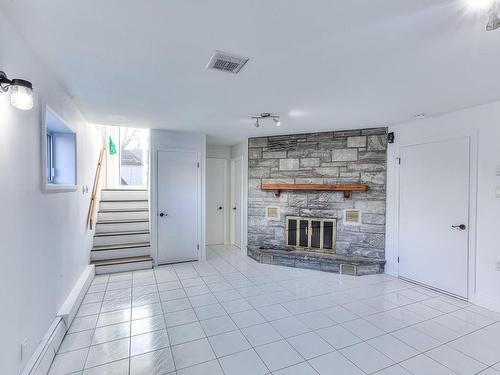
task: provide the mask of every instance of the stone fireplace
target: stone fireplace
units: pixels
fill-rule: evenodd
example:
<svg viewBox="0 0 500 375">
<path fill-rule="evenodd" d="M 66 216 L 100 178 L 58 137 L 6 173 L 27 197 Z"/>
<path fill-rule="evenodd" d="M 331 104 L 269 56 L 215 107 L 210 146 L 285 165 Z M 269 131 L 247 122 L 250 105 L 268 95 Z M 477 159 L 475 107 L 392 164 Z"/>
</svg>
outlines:
<svg viewBox="0 0 500 375">
<path fill-rule="evenodd" d="M 267 263 L 321 269 L 326 271 L 341 272 L 343 265 L 355 267 L 354 274 L 383 272 L 385 241 L 386 159 L 387 128 L 373 128 L 368 129 L 266 137 L 249 139 L 248 159 L 248 254 L 255 259 Z M 262 189 L 269 184 L 318 186 L 331 185 L 367 185 L 367 191 L 353 191 L 348 194 L 342 191 L 286 190 L 275 192 Z M 270 207 L 278 214 L 274 218 L 267 215 Z"/>
</svg>

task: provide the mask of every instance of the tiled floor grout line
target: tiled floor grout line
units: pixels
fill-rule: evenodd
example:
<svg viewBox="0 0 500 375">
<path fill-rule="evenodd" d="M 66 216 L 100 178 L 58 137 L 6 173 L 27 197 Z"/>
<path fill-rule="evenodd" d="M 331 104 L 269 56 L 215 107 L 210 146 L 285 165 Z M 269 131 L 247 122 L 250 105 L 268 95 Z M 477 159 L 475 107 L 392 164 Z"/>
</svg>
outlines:
<svg viewBox="0 0 500 375">
<path fill-rule="evenodd" d="M 162 315 L 163 320 L 165 325 L 165 329 L 167 332 L 167 337 L 168 335 L 168 331 L 167 324 L 165 316 L 165 311 L 164 313 L 162 302 L 160 297 L 160 301 L 159 303 Z M 168 338 L 169 342 L 169 348 L 172 358 L 173 365 L 175 370 L 171 373 L 176 373 L 177 369 L 177 367 L 175 363 L 175 358 L 173 354 L 172 347 L 170 341 L 170 337 Z M 153 273 L 156 285 L 156 288 L 158 292 L 158 294 L 160 294 L 158 286 L 158 282 L 157 275 L 154 268 L 153 269 Z M 172 268 L 175 273 L 175 269 Z"/>
<path fill-rule="evenodd" d="M 455 339 L 444 343 L 427 351 L 423 352 L 419 352 L 419 354 L 415 355 L 416 356 L 427 353 L 428 352 L 437 348 L 445 345 L 448 343 L 456 340 L 471 333 L 476 332 L 474 331 L 469 333 L 468 333 Z M 362 340 L 361 342 L 365 342 L 369 345 L 371 346 L 367 341 L 377 337 L 383 336 L 387 334 L 391 334 L 393 332 L 397 331 L 396 329 L 395 331 L 385 332 L 384 330 L 384 334 L 377 336 L 371 338 L 366 340 Z M 287 338 L 283 337 L 282 340 L 277 340 L 272 342 L 275 342 L 284 340 L 293 347 L 289 341 L 286 339 L 290 338 L 301 335 L 301 334 L 298 335 L 290 336 Z M 328 327 L 323 327 L 325 328 L 334 327 L 332 326 L 341 325 L 346 322 L 353 321 L 351 320 L 340 323 L 338 322 Z M 334 347 L 334 351 L 339 351 L 346 348 L 359 344 L 358 342 L 357 344 L 349 345 L 336 350 Z M 264 318 L 267 323 L 270 323 L 277 320 L 284 319 L 282 318 L 269 321 Z M 398 364 L 404 361 L 397 362 L 388 357 L 390 359 L 397 364 Z M 120 339 L 116 339 L 114 340 L 107 341 L 109 342 L 116 341 Z M 190 342 L 195 341 L 197 340 L 191 340 L 193 341 L 187 341 L 182 344 Z M 364 317 L 358 317 L 360 318 L 352 319 L 354 320 L 361 319 Z M 418 324 L 427 321 L 427 320 L 423 321 L 414 324 Z M 314 332 L 317 333 L 316 330 L 310 330 L 310 332 Z M 255 347 L 250 344 L 253 349 L 257 348 L 259 346 Z M 447 313 L 443 313 L 443 314 L 438 316 L 448 315 L 447 314 Z M 237 329 L 244 335 L 240 328 Z M 227 315 L 231 318 L 229 313 L 226 311 Z M 320 310 L 314 310 L 313 312 L 322 311 Z M 297 316 L 292 314 L 291 318 L 292 317 L 296 317 Z M 431 320 L 435 318 L 434 316 L 433 318 L 429 318 L 428 320 Z M 404 360 L 407 360 L 414 357 L 414 356 L 406 359 Z M 308 361 L 308 360 L 303 357 L 304 361 Z M 255 310 L 255 306 L 252 306 L 254 310 Z M 379 352 L 375 347 L 374 349 L 378 352 Z M 380 352 L 381 354 L 385 356 L 385 354 Z M 165 314 L 162 309 L 163 315 L 165 315 Z M 352 334 L 357 335 L 355 333 L 351 332 Z M 418 351 L 420 351 L 416 348 L 413 348 Z M 130 338 L 133 337 L 131 333 Z M 233 354 L 240 353 L 238 352 L 234 353 L 231 354 Z M 192 306 L 192 307 L 194 311 L 194 306 Z M 211 336 L 207 336 L 207 338 L 209 337 L 213 337 Z M 198 319 L 199 323 L 201 320 Z M 258 325 L 263 323 L 258 323 L 260 324 L 255 324 Z M 183 325 L 178 325 L 181 326 L 186 324 L 181 324 Z M 483 328 L 479 328 L 478 330 L 482 329 Z M 250 327 L 254 326 L 253 324 L 252 326 L 248 326 Z M 347 357 L 345 359 L 349 360 Z M 313 359 L 315 358 L 311 358 L 309 360 Z M 209 306 L 207 305 L 202 305 L 205 306 Z M 132 322 L 132 319 L 129 321 Z M 114 311 L 118 311 L 120 310 L 116 310 Z M 492 323 L 490 324 L 494 324 L 496 323 Z M 216 304 L 220 304 L 220 301 L 219 303 Z M 161 306 L 161 301 L 160 304 Z M 183 310 L 178 310 L 181 311 Z M 190 323 L 185 323 L 188 324 Z M 410 327 L 412 326 L 407 326 Z M 247 328 L 249 327 L 244 327 Z M 212 335 L 215 336 L 217 335 Z M 268 344 L 263 344 L 266 345 Z"/>
<path fill-rule="evenodd" d="M 270 375 L 273 373 L 269 368 L 257 351 L 256 348 L 278 342 L 284 341 L 304 360 L 302 361 L 306 363 L 317 373 L 318 373 L 314 367 L 309 364 L 309 360 L 304 357 L 301 353 L 297 351 L 293 345 L 284 337 L 280 334 L 281 339 L 279 340 L 273 341 L 259 346 L 255 346 L 247 340 L 250 346 L 254 351 L 268 370 Z M 271 322 L 264 318 L 256 308 L 256 307 L 250 304 L 257 313 L 264 319 L 265 323 L 261 323 L 245 327 L 246 328 L 263 324 L 270 324 Z M 234 321 L 231 316 L 227 311 L 229 317 L 233 322 L 238 329 L 239 332 L 246 338 L 240 327 Z M 295 365 L 297 364 L 292 364 L 292 365 L 282 368 L 275 370 L 279 371 Z M 329 352 L 329 353 L 338 351 L 332 347 L 333 351 Z M 282 306 L 286 310 L 291 314 L 286 308 L 287 307 Z M 230 355 L 236 354 L 241 352 L 233 353 Z M 310 358 L 311 360 L 318 357 Z M 310 332 L 314 332 L 312 329 Z M 240 352 L 248 350 L 246 349 Z M 291 316 L 294 317 L 293 313 Z M 300 336 L 300 334 L 295 336 Z M 290 337 L 295 337 L 294 335 Z M 280 306 L 282 305 L 278 303 Z"/>
<path fill-rule="evenodd" d="M 485 328 L 490 325 L 488 325 L 477 329 L 477 330 L 468 333 L 458 337 L 454 339 L 444 343 L 436 347 L 423 352 L 420 352 L 417 348 L 413 348 L 410 344 L 406 344 L 416 350 L 416 351 L 420 353 L 416 355 L 405 359 L 405 360 L 397 362 L 388 357 L 383 353 L 379 351 L 379 350 L 368 343 L 368 341 L 374 338 L 383 336 L 387 334 L 392 334 L 390 333 L 394 332 L 398 330 L 387 332 L 383 330 L 384 332 L 385 333 L 379 336 L 376 336 L 367 340 L 363 340 L 362 343 L 365 343 L 371 347 L 382 355 L 389 359 L 393 362 L 399 365 L 401 363 L 411 358 L 415 357 L 419 355 L 424 354 L 424 355 L 430 351 L 440 347 L 446 345 L 450 342 L 456 341 L 462 337 L 466 336 L 473 333 Z M 443 313 L 437 316 L 414 324 L 400 329 L 404 329 L 422 323 L 426 321 L 432 320 L 438 317 L 450 314 L 452 313 L 447 313 L 441 312 Z M 428 297 L 430 298 L 419 301 L 416 301 L 410 304 L 421 303 L 423 301 L 433 299 L 436 297 Z M 455 306 L 459 308 L 458 309 L 453 311 L 458 311 L 462 309 L 464 309 L 467 307 L 463 307 Z M 389 310 L 384 310 L 373 314 L 370 314 L 375 315 Z M 359 319 L 363 319 L 366 320 L 365 317 L 369 316 L 371 315 L 369 315 L 365 316 L 360 316 Z M 403 306 L 399 306 L 392 309 L 394 309 L 406 306 L 405 305 Z M 472 359 L 475 359 L 471 357 L 470 357 L 464 353 L 461 353 Z M 347 347 L 342 348 L 339 350 L 335 349 L 336 351 L 340 351 L 340 350 L 350 346 L 345 346 Z M 446 328 L 451 330 L 457 333 L 459 333 L 447 327 Z M 335 325 L 342 325 L 342 323 L 338 323 Z M 350 332 L 356 336 L 357 336 L 354 332 Z M 351 345 L 352 346 L 357 345 L 360 343 Z M 348 361 L 350 359 L 344 356 Z M 492 325 L 496 323 L 496 322 L 489 324 Z M 434 361 L 435 360 L 429 357 L 430 359 Z M 427 333 L 421 332 L 425 335 Z M 288 309 L 287 312 L 291 313 Z M 395 339 L 399 340 L 396 336 Z M 293 314 L 292 312 L 292 316 L 296 316 Z M 488 365 L 486 364 L 482 363 L 486 366 Z M 442 365 L 446 367 L 448 367 L 443 364 Z M 381 369 L 377 371 L 380 371 L 384 369 Z M 317 311 L 322 311 L 320 310 L 314 310 Z M 283 307 L 286 309 L 285 305 Z M 401 322 L 402 323 L 406 324 L 407 323 Z M 288 342 L 286 338 L 284 339 Z M 433 307 L 428 306 L 431 308 Z M 349 330 L 348 328 L 345 329 Z M 343 353 L 339 353 L 342 354 L 343 356 Z M 380 295 L 383 296 L 383 294 Z M 387 368 L 391 366 L 386 367 Z M 343 305 L 338 305 L 341 306 Z M 440 341 L 442 340 L 437 340 Z"/>
<path fill-rule="evenodd" d="M 193 306 L 191 301 L 188 296 L 188 300 L 192 310 L 194 311 L 194 313 L 198 320 L 198 323 L 200 326 L 205 335 L 205 338 L 209 345 L 222 372 L 225 374 L 224 370 L 214 349 L 213 346 L 208 337 L 205 330 L 201 324 L 199 319 L 196 313 L 194 306 Z M 211 360 L 196 364 L 194 366 L 202 364 L 208 362 L 213 361 Z M 184 286 L 181 281 L 182 288 L 183 286 L 184 293 L 186 293 Z M 204 281 L 200 276 L 204 284 L 204 285 L 208 287 Z M 194 270 L 198 273 L 196 269 Z"/>
<path fill-rule="evenodd" d="M 215 352 L 209 338 L 210 337 L 216 336 L 235 331 L 238 331 L 242 335 L 259 358 L 267 369 L 269 374 L 272 373 L 253 346 L 246 338 L 240 327 L 234 321 L 230 315 L 230 313 L 225 309 L 223 305 L 220 304 L 223 302 L 218 300 L 217 304 L 222 306 L 226 313 L 228 318 L 231 320 L 237 329 L 232 331 L 224 332 L 216 335 L 208 336 L 205 330 L 201 324 L 200 325 L 205 334 L 207 340 L 212 350 L 213 351 L 221 369 L 225 374 L 224 369 L 221 364 L 219 358 L 221 358 L 240 353 L 241 353 L 250 349 L 246 349 L 224 356 L 218 357 Z M 190 302 L 191 306 L 194 312 L 195 310 L 194 306 Z M 197 315 L 198 322 L 202 322 L 201 321 Z M 216 317 L 207 319 L 206 320 L 217 318 L 218 317 Z M 203 363 L 210 362 L 208 361 L 202 362 Z M 197 339 L 192 341 L 197 341 Z M 244 298 L 243 296 L 240 297 Z M 213 292 L 210 293 L 213 294 Z M 282 341 L 278 340 L 276 341 Z M 189 301 L 189 296 L 188 299 Z M 244 310 L 247 311 L 249 310 Z M 247 328 L 249 327 L 244 327 Z"/>
<path fill-rule="evenodd" d="M 227 308 L 222 305 L 225 302 L 229 302 L 234 301 L 234 299 L 226 300 L 222 300 L 214 293 L 220 293 L 234 291 L 241 297 L 238 297 L 242 299 L 251 306 L 251 309 L 243 311 L 254 311 L 261 316 L 263 316 L 258 309 L 264 308 L 268 306 L 273 306 L 278 305 L 285 309 L 292 317 L 301 321 L 300 316 L 304 314 L 313 313 L 317 312 L 321 314 L 323 310 L 325 310 L 339 306 L 345 309 L 354 315 L 357 318 L 347 320 L 342 322 L 338 322 L 326 315 L 324 315 L 335 323 L 332 325 L 315 330 L 308 327 L 309 332 L 313 333 L 318 334 L 318 330 L 331 327 L 337 326 L 341 326 L 355 336 L 362 340 L 361 343 L 365 343 L 371 347 L 376 351 L 382 355 L 388 358 L 393 362 L 399 365 L 401 363 L 417 356 L 423 355 L 429 358 L 433 361 L 436 361 L 432 358 L 427 356 L 429 352 L 440 347 L 448 345 L 449 343 L 460 339 L 464 337 L 487 328 L 488 327 L 496 324 L 499 322 L 487 316 L 484 316 L 479 313 L 476 314 L 480 315 L 486 319 L 487 318 L 493 320 L 493 322 L 486 325 L 477 326 L 476 323 L 472 323 L 466 320 L 462 320 L 461 317 L 453 315 L 454 318 L 458 319 L 466 324 L 468 324 L 476 327 L 476 329 L 463 334 L 462 334 L 447 326 L 445 328 L 448 330 L 461 335 L 451 340 L 443 341 L 424 332 L 415 327 L 416 325 L 430 321 L 443 316 L 450 315 L 457 311 L 464 310 L 473 305 L 468 304 L 464 306 L 458 306 L 451 303 L 444 299 L 442 295 L 432 296 L 428 296 L 428 298 L 418 300 L 414 300 L 411 303 L 398 305 L 394 304 L 396 306 L 389 309 L 380 310 L 375 306 L 365 301 L 370 300 L 379 297 L 385 300 L 384 296 L 388 294 L 402 292 L 400 291 L 418 289 L 416 292 L 421 294 L 419 286 L 405 288 L 403 289 L 389 291 L 386 293 L 381 293 L 367 297 L 359 298 L 358 296 L 354 297 L 351 301 L 340 304 L 329 298 L 329 299 L 333 304 L 332 306 L 320 309 L 316 309 L 309 311 L 303 311 L 299 313 L 293 313 L 283 304 L 287 302 L 300 301 L 305 299 L 314 298 L 330 295 L 336 291 L 332 292 L 321 293 L 317 293 L 313 291 L 312 294 L 307 294 L 307 296 L 300 296 L 292 292 L 298 290 L 294 288 L 289 289 L 283 288 L 280 290 L 274 291 L 271 293 L 278 292 L 287 292 L 294 295 L 295 299 L 275 303 L 271 304 L 258 305 L 254 305 L 247 300 L 247 298 L 252 298 L 252 296 L 246 296 L 241 295 L 238 289 L 242 290 L 254 286 L 261 290 L 262 294 L 255 295 L 255 297 L 262 296 L 269 296 L 270 293 L 266 292 L 262 287 L 265 287 L 266 283 L 260 285 L 254 283 L 251 278 L 243 273 L 230 263 L 229 262 L 225 262 L 235 269 L 236 271 L 227 272 L 223 272 L 219 271 L 216 267 L 210 266 L 218 272 L 217 274 L 211 274 L 203 277 L 196 267 L 192 266 L 193 270 L 198 276 L 186 278 L 181 279 L 179 274 L 174 266 L 172 268 L 176 275 L 181 287 L 183 291 L 186 295 L 185 299 L 186 298 L 197 319 L 198 324 L 203 320 L 200 320 L 198 314 L 196 313 L 195 306 L 191 303 L 191 298 L 196 296 L 210 294 L 216 298 L 218 302 L 213 304 L 220 305 L 225 312 L 227 317 L 235 324 L 236 328 L 235 330 L 221 333 L 216 335 L 207 336 L 205 329 L 201 325 L 203 332 L 204 330 L 205 338 L 208 341 L 212 351 L 215 352 L 211 343 L 208 337 L 211 337 L 230 332 L 237 331 L 246 338 L 242 330 L 235 322 L 228 311 Z M 405 344 L 414 349 L 419 353 L 414 356 L 410 357 L 398 362 L 394 361 L 394 360 L 378 350 L 377 348 L 372 346 L 368 341 L 374 338 L 383 336 L 388 335 L 398 340 L 400 339 L 394 336 L 393 337 L 393 333 L 411 327 L 416 329 L 424 335 L 431 337 L 440 342 L 441 344 L 425 351 L 421 351 L 418 349 L 408 344 Z M 387 331 L 372 323 L 366 319 L 372 316 L 385 313 L 389 311 L 407 307 L 411 305 L 416 305 L 421 304 L 427 306 L 428 308 L 436 310 L 439 314 L 437 315 L 412 324 L 406 325 L 406 323 L 395 318 L 392 318 L 400 322 L 405 325 L 405 326 L 396 330 Z M 343 324 L 352 321 L 359 320 L 357 319 L 362 319 L 369 324 L 370 324 L 383 331 L 383 334 L 378 335 L 367 339 L 362 339 L 358 337 L 355 333 L 351 331 L 347 328 L 343 326 Z M 190 288 L 183 285 L 182 280 L 196 279 L 200 279 L 204 286 L 208 288 L 209 292 L 205 293 L 188 296 L 185 289 Z M 203 278 L 210 276 L 220 276 L 232 287 L 228 289 L 218 290 L 213 291 L 209 286 Z M 353 311 L 348 309 L 345 305 L 358 302 L 359 302 L 377 310 L 376 312 L 369 314 L 364 315 L 360 315 Z M 452 311 L 448 312 L 444 312 L 436 309 L 435 308 L 424 303 L 426 301 L 434 300 L 437 299 L 444 303 L 448 303 L 457 307 Z M 103 297 L 100 301 L 99 313 L 94 315 L 97 315 L 97 320 L 101 315 L 105 297 L 109 287 L 110 279 L 108 275 L 108 279 L 106 283 L 106 286 Z M 166 313 L 163 309 L 163 303 L 171 300 L 175 300 L 180 298 L 175 298 L 163 301 L 159 297 L 159 303 L 165 325 L 165 329 L 168 333 L 166 318 L 167 311 Z M 159 290 L 158 284 L 159 284 L 155 270 L 151 270 L 156 288 L 156 292 L 147 292 L 141 295 L 156 294 L 160 295 L 161 293 Z M 130 315 L 129 325 L 130 323 L 129 347 L 129 374 L 131 371 L 130 361 L 131 357 L 132 323 L 134 319 Z M 133 307 L 134 293 L 134 288 L 135 290 L 134 281 L 135 274 L 136 273 L 132 272 L 132 282 L 131 293 L 130 314 L 132 314 Z M 357 365 L 346 357 L 339 351 L 351 346 L 361 344 L 359 343 L 350 345 L 337 349 L 333 347 L 331 352 L 338 352 L 352 364 L 357 367 Z M 272 342 L 285 341 L 289 345 L 296 351 L 295 347 L 288 341 L 290 338 L 304 334 L 305 333 L 301 333 L 293 336 L 283 337 L 279 340 Z M 282 319 L 286 319 L 288 317 L 282 317 L 278 319 L 269 320 L 263 317 L 264 322 L 249 326 L 250 327 L 255 326 L 261 324 L 270 324 L 274 321 Z M 229 279 L 225 277 L 225 274 L 236 273 L 236 272 L 240 273 L 241 278 L 237 279 Z M 251 282 L 252 286 L 247 285 L 240 288 L 234 286 L 242 284 L 237 282 L 240 280 L 245 280 Z M 287 280 L 280 281 L 278 277 L 278 279 L 267 282 L 267 284 L 275 284 L 281 287 L 280 284 Z M 358 289 L 364 285 L 360 285 L 358 286 L 353 286 L 349 289 L 339 290 L 339 292 L 344 293 L 348 290 L 353 290 Z M 255 351 L 260 359 L 260 356 L 255 349 L 261 346 L 271 344 L 269 343 L 263 344 L 256 347 L 249 343 L 250 347 Z M 466 354 L 457 349 L 453 349 L 461 353 L 467 357 L 479 362 L 477 359 Z M 308 361 L 318 357 L 313 357 L 308 360 L 304 358 L 304 357 L 301 353 L 297 352 L 303 360 L 304 362 L 309 363 Z M 92 344 L 95 334 L 97 327 L 97 322 L 96 322 L 90 343 Z M 494 368 L 499 362 L 489 366 L 485 363 L 481 363 L 488 368 Z M 88 359 L 89 352 L 91 345 L 87 349 L 87 355 L 85 359 L 84 368 Z M 385 283 L 387 281 L 380 281 L 373 284 L 367 284 L 368 286 L 373 285 Z M 225 356 L 218 357 L 216 354 L 216 358 L 223 372 L 223 370 L 219 359 Z M 294 283 L 296 283 L 303 278 L 295 278 L 297 279 L 290 278 L 290 280 L 294 280 Z M 411 310 L 408 311 L 423 318 L 423 316 Z M 211 303 L 207 305 L 203 305 L 197 306 L 197 308 L 212 305 Z M 269 371 L 270 371 L 265 362 L 261 359 L 262 361 Z M 136 306 L 136 307 L 152 305 L 150 304 L 143 305 Z M 188 341 L 179 344 L 179 345 L 187 343 L 192 341 Z M 411 298 L 406 296 L 402 294 L 406 298 L 411 300 Z M 230 355 L 233 355 L 241 352 L 231 353 Z M 304 290 L 311 286 L 306 285 Z M 150 285 L 148 284 L 142 284 L 138 286 Z M 111 310 L 110 313 L 119 310 Z M 169 348 L 172 348 L 172 346 L 169 342 Z M 193 285 L 191 287 L 195 287 L 198 285 Z M 121 290 L 120 288 L 112 290 Z M 387 303 L 391 303 L 388 299 Z M 474 311 L 466 310 L 474 313 Z M 232 281 L 236 282 L 233 285 Z M 215 282 L 210 284 L 217 284 Z M 317 356 L 320 357 L 325 354 Z M 183 311 L 182 309 L 177 311 Z M 80 350 L 79 348 L 74 350 Z M 246 349 L 242 351 L 250 350 Z M 174 360 L 174 366 L 175 364 L 175 358 Z M 446 367 L 444 364 L 440 364 Z M 83 331 L 78 331 L 77 333 Z M 383 370 L 380 369 L 376 371 Z M 183 324 L 178 326 L 185 325 Z M 256 276 L 252 277 L 255 278 Z"/>
<path fill-rule="evenodd" d="M 102 301 L 101 299 L 101 304 L 95 325 L 93 329 L 93 332 L 91 336 L 90 345 L 89 345 L 83 366 L 82 373 L 85 371 L 88 359 L 94 338 L 97 327 L 98 321 L 100 315 L 101 309 L 102 311 L 103 300 Z M 106 293 L 108 287 L 109 281 L 109 274 L 107 278 L 106 286 L 103 297 L 103 299 Z"/>
<path fill-rule="evenodd" d="M 130 375 L 131 371 L 132 359 L 131 361 L 132 355 L 132 321 L 133 323 L 132 316 L 133 307 L 134 293 L 134 272 L 132 272 L 131 293 L 130 317 L 129 326 L 129 334 L 130 334 L 128 338 L 129 343 L 128 364 L 128 374 Z"/>
<path fill-rule="evenodd" d="M 389 336 L 392 332 L 399 331 L 397 330 L 387 332 L 381 329 L 385 333 L 378 336 L 376 336 L 366 340 L 359 338 L 354 332 L 350 332 L 357 337 L 363 341 L 360 342 L 365 343 L 371 347 L 379 353 L 390 360 L 395 364 L 399 365 L 403 362 L 415 357 L 426 353 L 439 347 L 447 345 L 448 343 L 459 339 L 460 338 L 472 333 L 476 332 L 488 326 L 483 326 L 485 327 L 478 328 L 476 331 L 470 332 L 461 336 L 460 336 L 453 340 L 451 340 L 440 345 L 427 351 L 421 352 L 416 348 L 415 348 L 408 344 L 407 345 L 419 352 L 417 355 L 407 358 L 404 360 L 398 362 L 387 356 L 376 348 L 369 344 L 368 341 L 374 338 L 383 336 L 389 334 Z M 445 313 L 441 311 L 440 311 L 442 314 L 436 316 L 403 328 L 400 329 L 403 329 L 428 321 L 432 320 L 438 317 L 450 314 L 452 313 Z M 341 355 L 354 365 L 359 368 L 359 367 L 348 358 L 344 356 L 341 350 L 351 346 L 354 346 L 359 344 L 361 343 L 356 344 L 351 345 L 338 349 L 333 348 L 335 352 L 340 352 L 339 354 Z M 332 327 L 336 325 L 342 325 L 342 323 L 345 323 L 349 321 L 346 321 L 341 323 L 337 322 L 333 325 L 329 327 Z M 366 320 L 365 319 L 365 316 L 360 316 L 357 318 L 352 320 L 362 319 Z M 384 310 L 370 315 L 375 315 L 389 310 Z M 283 338 L 287 343 L 293 347 L 293 345 L 285 338 Z M 380 369 L 376 371 L 380 371 L 389 367 L 393 366 L 393 364 L 391 364 L 391 365 L 381 369 Z M 461 307 L 454 311 L 457 311 L 463 309 L 465 309 L 465 307 Z M 423 301 L 416 301 L 410 304 L 420 303 Z M 297 354 L 301 355 L 304 360 L 304 361 L 308 362 L 308 360 L 303 357 L 300 353 Z M 297 316 L 295 315 L 288 310 L 287 311 L 292 314 L 293 318 Z M 435 297 L 428 297 L 430 298 L 424 300 L 434 299 L 433 298 Z M 265 321 L 269 323 L 272 321 L 268 321 L 264 317 Z M 257 312 L 256 307 L 252 305 L 252 306 Z M 404 306 L 399 306 L 395 308 L 393 309 L 395 309 Z M 431 360 L 435 361 L 434 359 L 429 357 Z M 496 323 L 496 322 L 489 324 L 492 325 Z M 314 330 L 311 331 L 316 333 L 318 333 Z M 290 336 L 288 338 L 295 337 L 295 336 Z M 443 364 L 440 365 L 442 365 L 448 368 L 448 367 Z M 447 327 L 445 328 L 447 328 L 453 331 L 453 330 Z M 363 372 L 364 372 L 361 368 L 359 369 Z M 284 307 L 286 310 L 286 306 L 281 306 Z M 399 340 L 396 336 L 395 339 Z M 425 334 L 427 333 L 423 332 L 421 333 Z M 301 334 L 297 335 L 296 336 L 298 336 L 302 335 Z M 486 366 L 488 365 L 486 364 L 482 363 Z M 314 310 L 317 311 L 322 311 L 320 310 Z M 474 358 L 467 356 L 472 359 Z M 310 360 L 314 359 L 315 358 L 311 358 Z M 406 324 L 407 323 L 401 322 L 402 323 Z M 280 319 L 276 319 L 276 320 L 280 320 L 281 318 Z M 342 305 L 338 305 L 336 306 L 340 306 Z M 450 369 L 450 371 L 454 371 Z M 428 306 L 431 308 L 433 307 Z M 357 315 L 356 313 L 353 314 Z M 345 329 L 349 330 L 348 328 Z M 435 310 L 438 311 L 440 310 Z M 315 311 L 310 311 L 313 312 Z M 466 353 L 461 353 L 464 354 Z"/>
</svg>

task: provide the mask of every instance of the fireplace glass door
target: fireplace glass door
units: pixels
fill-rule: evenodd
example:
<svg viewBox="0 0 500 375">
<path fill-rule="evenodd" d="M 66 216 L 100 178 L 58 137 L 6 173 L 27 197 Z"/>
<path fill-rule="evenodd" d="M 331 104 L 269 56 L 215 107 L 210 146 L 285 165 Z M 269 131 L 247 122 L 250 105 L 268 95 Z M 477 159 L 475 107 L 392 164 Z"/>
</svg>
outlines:
<svg viewBox="0 0 500 375">
<path fill-rule="evenodd" d="M 286 217 L 286 233 L 285 238 L 287 247 L 302 250 L 335 253 L 336 227 L 336 219 L 309 218 L 299 217 Z"/>
</svg>

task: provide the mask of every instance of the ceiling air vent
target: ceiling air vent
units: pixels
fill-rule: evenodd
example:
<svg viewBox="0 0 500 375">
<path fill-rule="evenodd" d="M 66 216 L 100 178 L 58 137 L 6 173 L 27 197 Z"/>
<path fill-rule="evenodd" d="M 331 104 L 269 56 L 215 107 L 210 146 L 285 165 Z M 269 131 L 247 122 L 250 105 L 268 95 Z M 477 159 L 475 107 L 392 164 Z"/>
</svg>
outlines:
<svg viewBox="0 0 500 375">
<path fill-rule="evenodd" d="M 231 73 L 239 73 L 240 71 L 250 58 L 243 57 L 220 51 L 215 51 L 214 55 L 211 58 L 207 66 L 208 69 L 213 69 Z"/>
</svg>

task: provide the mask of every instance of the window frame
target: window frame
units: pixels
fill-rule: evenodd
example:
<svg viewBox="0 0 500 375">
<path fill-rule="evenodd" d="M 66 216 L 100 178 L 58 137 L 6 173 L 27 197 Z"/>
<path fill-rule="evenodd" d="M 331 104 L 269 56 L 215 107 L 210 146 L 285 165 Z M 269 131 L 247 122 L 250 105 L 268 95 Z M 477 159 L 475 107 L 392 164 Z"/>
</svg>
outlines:
<svg viewBox="0 0 500 375">
<path fill-rule="evenodd" d="M 47 176 L 47 180 L 46 180 L 48 184 L 53 184 L 54 178 L 53 156 L 53 136 L 52 132 L 47 131 L 46 134 L 46 162 Z"/>
<path fill-rule="evenodd" d="M 78 187 L 78 133 L 61 116 L 48 105 L 42 105 L 41 118 L 41 138 L 42 186 L 42 191 L 45 193 L 70 192 L 77 191 Z M 50 153 L 52 156 L 53 150 L 48 140 L 49 136 L 46 121 L 46 115 L 49 110 L 52 115 L 58 119 L 69 129 L 73 132 L 75 141 L 75 184 L 57 184 L 49 182 L 49 172 L 47 167 L 48 163 L 49 147 L 51 148 Z M 53 160 L 51 160 L 51 169 L 53 164 Z M 54 175 L 50 177 L 53 179 Z"/>
</svg>

